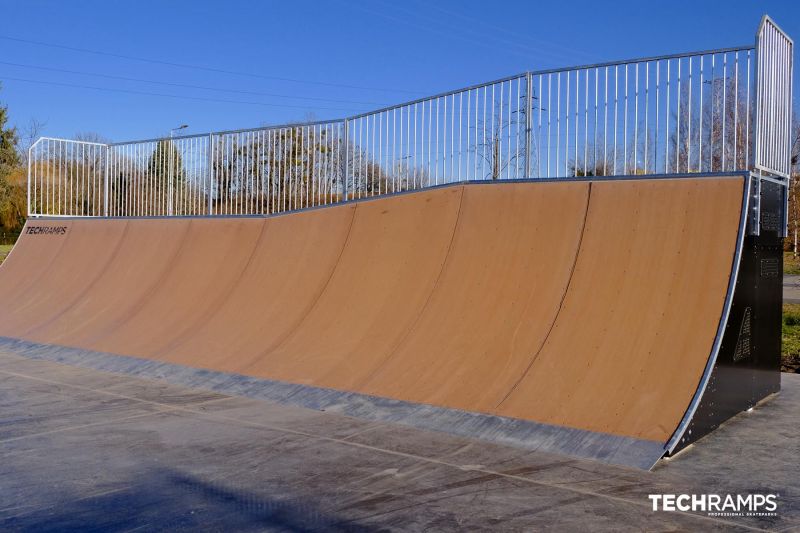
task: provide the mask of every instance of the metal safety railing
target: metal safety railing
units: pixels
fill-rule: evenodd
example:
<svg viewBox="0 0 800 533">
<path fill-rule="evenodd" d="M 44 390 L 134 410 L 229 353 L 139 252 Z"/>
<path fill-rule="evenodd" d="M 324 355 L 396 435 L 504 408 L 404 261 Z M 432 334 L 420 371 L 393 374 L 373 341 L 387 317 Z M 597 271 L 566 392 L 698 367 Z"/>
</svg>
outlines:
<svg viewBox="0 0 800 533">
<path fill-rule="evenodd" d="M 766 15 L 760 24 L 756 39 L 757 60 L 756 111 L 754 158 L 755 168 L 770 174 L 786 178 L 790 176 L 792 101 L 793 56 L 793 41 Z"/>
<path fill-rule="evenodd" d="M 102 216 L 244 215 L 268 214 L 461 181 L 552 178 L 756 170 L 784 178 L 788 176 L 792 41 L 765 16 L 754 45 L 526 73 L 338 120 L 101 145 L 43 137 L 30 148 L 29 209 L 31 215 Z"/>
</svg>

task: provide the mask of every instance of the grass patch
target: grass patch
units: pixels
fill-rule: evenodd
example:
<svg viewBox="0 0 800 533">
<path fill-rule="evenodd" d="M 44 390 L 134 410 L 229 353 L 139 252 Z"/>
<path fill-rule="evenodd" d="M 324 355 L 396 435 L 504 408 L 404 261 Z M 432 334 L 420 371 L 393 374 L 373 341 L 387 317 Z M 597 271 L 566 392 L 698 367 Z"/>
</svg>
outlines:
<svg viewBox="0 0 800 533">
<path fill-rule="evenodd" d="M 3 261 L 11 250 L 13 246 L 14 245 L 0 245 L 0 263 L 1 265 Z"/>
<path fill-rule="evenodd" d="M 782 332 L 782 352 L 781 369 L 786 372 L 800 372 L 800 304 L 784 304 L 783 309 Z"/>
<path fill-rule="evenodd" d="M 800 275 L 800 257 L 795 258 L 791 252 L 784 252 L 784 274 L 793 275 Z"/>
</svg>

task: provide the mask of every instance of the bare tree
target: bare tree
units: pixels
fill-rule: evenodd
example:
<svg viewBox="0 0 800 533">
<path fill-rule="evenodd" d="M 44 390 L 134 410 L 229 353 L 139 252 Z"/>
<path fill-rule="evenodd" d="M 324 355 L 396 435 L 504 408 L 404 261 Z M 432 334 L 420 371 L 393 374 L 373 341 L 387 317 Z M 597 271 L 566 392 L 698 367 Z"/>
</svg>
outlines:
<svg viewBox="0 0 800 533">
<path fill-rule="evenodd" d="M 32 117 L 24 127 L 19 128 L 19 136 L 18 151 L 20 160 L 22 165 L 26 166 L 28 162 L 28 153 L 30 148 L 36 140 L 40 138 L 46 127 L 46 123 Z"/>
<path fill-rule="evenodd" d="M 795 112 L 792 117 L 791 156 L 791 164 L 790 169 L 791 177 L 789 193 L 789 224 L 792 229 L 792 253 L 796 259 L 798 255 L 798 233 L 800 229 L 800 208 L 798 195 L 800 192 L 799 184 L 800 178 L 800 120 Z"/>
</svg>

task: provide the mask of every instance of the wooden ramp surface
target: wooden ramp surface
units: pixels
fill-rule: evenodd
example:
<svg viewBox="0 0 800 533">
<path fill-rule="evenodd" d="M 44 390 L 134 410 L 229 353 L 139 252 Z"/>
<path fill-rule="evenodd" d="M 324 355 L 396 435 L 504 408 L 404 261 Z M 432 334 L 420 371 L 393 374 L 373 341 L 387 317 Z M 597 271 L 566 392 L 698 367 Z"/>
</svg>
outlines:
<svg viewBox="0 0 800 533">
<path fill-rule="evenodd" d="M 728 288 L 740 222 L 745 179 L 738 177 L 601 181 L 513 182 L 458 185 L 267 218 L 130 219 L 30 220 L 20 241 L 0 269 L 0 336 L 96 351 L 518 419 L 600 433 L 664 443 L 675 430 L 695 393 L 712 350 Z M 28 235 L 28 228 L 59 228 Z"/>
</svg>

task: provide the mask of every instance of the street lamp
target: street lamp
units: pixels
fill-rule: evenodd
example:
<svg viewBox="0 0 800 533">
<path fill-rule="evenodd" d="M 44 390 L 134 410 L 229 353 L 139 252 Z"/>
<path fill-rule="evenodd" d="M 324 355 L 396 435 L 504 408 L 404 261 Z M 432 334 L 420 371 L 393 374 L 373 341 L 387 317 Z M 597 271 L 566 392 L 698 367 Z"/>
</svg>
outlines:
<svg viewBox="0 0 800 533">
<path fill-rule="evenodd" d="M 180 130 L 188 128 L 188 124 L 184 124 L 176 128 L 171 129 L 170 132 L 170 138 L 172 138 L 173 137 L 175 132 Z"/>
<path fill-rule="evenodd" d="M 173 182 L 174 178 L 173 174 L 174 170 L 174 163 L 173 159 L 174 149 L 174 145 L 171 140 L 170 144 L 169 157 L 168 182 L 168 196 L 167 215 L 169 216 L 173 215 L 174 192 L 174 184 Z M 178 127 L 170 130 L 170 139 L 172 139 L 175 132 L 188 128 L 188 124 L 183 124 Z"/>
</svg>

